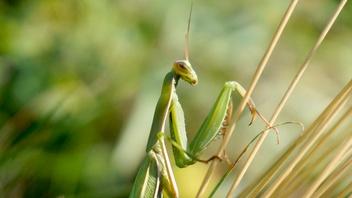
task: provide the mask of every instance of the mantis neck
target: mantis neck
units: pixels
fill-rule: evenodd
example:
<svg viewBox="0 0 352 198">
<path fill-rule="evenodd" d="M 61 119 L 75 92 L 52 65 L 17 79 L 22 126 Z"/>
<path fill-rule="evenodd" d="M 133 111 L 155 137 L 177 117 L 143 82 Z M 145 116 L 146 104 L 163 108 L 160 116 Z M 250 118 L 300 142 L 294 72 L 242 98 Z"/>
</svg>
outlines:
<svg viewBox="0 0 352 198">
<path fill-rule="evenodd" d="M 175 83 L 174 84 L 175 89 L 176 88 L 180 79 L 180 75 L 176 74 L 176 72 L 172 70 L 173 71 L 169 72 L 173 74 L 174 81 Z"/>
</svg>

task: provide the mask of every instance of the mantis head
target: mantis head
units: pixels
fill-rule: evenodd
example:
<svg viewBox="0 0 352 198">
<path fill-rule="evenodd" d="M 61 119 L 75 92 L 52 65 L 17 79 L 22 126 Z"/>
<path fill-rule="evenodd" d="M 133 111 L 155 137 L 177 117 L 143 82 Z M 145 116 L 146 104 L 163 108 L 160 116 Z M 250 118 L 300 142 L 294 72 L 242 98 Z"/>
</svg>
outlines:
<svg viewBox="0 0 352 198">
<path fill-rule="evenodd" d="M 192 85 L 196 85 L 198 83 L 198 79 L 197 75 L 191 65 L 189 61 L 187 60 L 178 60 L 174 62 L 173 67 L 173 71 L 184 80 Z"/>
<path fill-rule="evenodd" d="M 195 85 L 198 83 L 198 77 L 189 61 L 189 37 L 191 18 L 193 6 L 193 2 L 192 2 L 188 20 L 187 29 L 185 36 L 184 58 L 183 60 L 176 60 L 173 65 L 173 71 L 181 78 L 190 84 L 194 86 Z"/>
</svg>

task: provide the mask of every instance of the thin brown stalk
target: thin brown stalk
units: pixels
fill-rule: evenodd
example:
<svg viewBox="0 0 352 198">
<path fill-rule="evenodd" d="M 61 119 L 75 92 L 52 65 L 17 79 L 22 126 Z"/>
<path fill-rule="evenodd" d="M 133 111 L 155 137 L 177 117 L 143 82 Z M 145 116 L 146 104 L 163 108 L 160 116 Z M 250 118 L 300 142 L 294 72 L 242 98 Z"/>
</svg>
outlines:
<svg viewBox="0 0 352 198">
<path fill-rule="evenodd" d="M 322 171 L 323 167 L 335 156 L 339 145 L 341 145 L 341 142 L 336 142 L 338 143 L 333 145 L 330 147 L 329 153 L 321 153 L 321 157 L 313 161 L 312 162 L 311 160 L 309 165 L 305 166 L 303 170 L 299 171 L 299 174 L 292 178 L 290 182 L 285 185 L 280 185 L 280 188 L 276 191 L 280 191 L 274 195 L 278 195 L 286 197 L 292 194 L 293 193 L 302 186 L 307 186 L 311 181 L 311 177 L 316 174 Z M 346 156 L 343 156 L 343 159 L 346 159 Z M 333 179 L 337 179 L 337 176 L 336 178 Z"/>
<path fill-rule="evenodd" d="M 317 189 L 323 182 L 333 171 L 339 164 L 345 154 L 352 145 L 352 135 L 348 137 L 348 138 L 343 145 L 342 145 L 337 154 L 332 160 L 324 169 L 313 183 L 304 194 L 303 197 L 306 198 L 311 197 L 313 194 Z"/>
<path fill-rule="evenodd" d="M 335 197 L 338 198 L 345 198 L 349 196 L 351 196 L 352 192 L 352 182 L 351 182 Z"/>
<path fill-rule="evenodd" d="M 268 190 L 265 192 L 264 197 L 270 197 L 273 193 L 287 176 L 290 174 L 297 164 L 304 156 L 311 147 L 315 144 L 317 140 L 323 133 L 330 123 L 335 117 L 338 112 L 343 108 L 347 101 L 351 98 L 352 88 L 352 79 L 348 84 L 343 90 L 342 93 L 337 96 L 337 101 L 334 101 L 335 103 L 334 107 L 330 112 L 329 116 L 326 117 L 321 120 L 319 125 L 316 128 L 314 132 L 314 136 L 310 138 L 308 142 L 303 146 L 299 152 L 286 168 L 285 166 L 285 168 L 284 172 L 280 174 L 276 180 L 270 185 Z"/>
<path fill-rule="evenodd" d="M 256 70 L 249 88 L 241 102 L 235 116 L 234 122 L 231 127 L 228 133 L 225 135 L 224 140 L 218 152 L 218 156 L 219 155 L 223 154 L 226 148 L 234 130 L 236 126 L 236 123 L 244 109 L 246 104 L 247 104 L 254 89 L 267 64 L 284 30 L 299 0 L 292 0 L 292 1 L 284 15 L 279 25 L 277 30 L 274 35 L 273 38 L 268 47 Z M 204 192 L 208 185 L 212 175 L 219 162 L 219 161 L 215 160 L 211 162 L 211 163 L 204 179 L 197 194 L 197 197 L 203 196 Z"/>
<path fill-rule="evenodd" d="M 339 138 L 335 143 L 328 147 L 324 144 L 329 141 L 331 137 L 335 132 L 352 114 L 352 107 L 350 107 L 341 117 L 328 132 L 323 135 L 318 142 L 300 162 L 295 168 L 295 171 L 285 180 L 281 186 L 281 189 L 285 189 L 282 191 L 287 194 L 296 189 L 298 185 L 302 184 L 301 180 L 305 178 L 306 174 L 310 174 L 311 173 L 303 170 L 311 170 L 311 168 L 325 160 L 323 159 L 328 159 L 328 155 L 329 156 L 335 152 L 335 148 L 337 148 L 341 143 L 344 139 L 344 135 Z M 315 152 L 320 154 L 318 156 L 314 156 Z"/>
<path fill-rule="evenodd" d="M 246 188 L 240 195 L 240 197 L 251 195 L 255 196 L 256 195 L 263 190 L 266 185 L 270 182 L 276 173 L 278 173 L 281 168 L 288 166 L 290 162 L 288 162 L 291 156 L 297 148 L 302 147 L 306 142 L 310 140 L 318 130 L 317 129 L 333 115 L 334 111 L 341 106 L 344 98 L 345 98 L 352 87 L 352 80 L 346 84 L 346 85 L 330 103 L 319 116 L 306 130 L 297 140 L 293 142 L 293 143 L 285 152 L 265 174 L 261 177 L 259 181 L 252 185 Z"/>
<path fill-rule="evenodd" d="M 342 191 L 343 188 L 346 187 L 347 184 L 352 181 L 350 177 L 350 176 L 352 173 L 352 167 L 350 166 L 346 172 L 346 174 L 341 175 L 341 178 L 340 178 L 329 187 L 322 195 L 322 197 L 336 197 L 337 194 Z"/>
<path fill-rule="evenodd" d="M 321 170 L 322 168 L 321 169 L 322 164 L 327 164 L 328 162 L 332 157 L 336 151 L 337 147 L 342 143 L 338 142 L 337 143 L 331 146 L 327 153 L 322 152 L 322 155 L 318 156 L 320 157 L 309 161 L 309 164 L 305 166 L 302 166 L 302 169 L 296 171 L 296 167 L 294 172 L 294 176 L 289 175 L 289 179 L 285 179 L 285 181 L 281 184 L 279 189 L 276 191 L 280 191 L 275 194 L 282 195 L 289 195 L 291 194 L 302 186 L 307 185 L 307 178 L 308 178 L 312 175 L 314 171 Z M 336 148 L 334 147 L 332 146 L 336 146 Z"/>
<path fill-rule="evenodd" d="M 326 182 L 323 183 L 323 184 L 314 195 L 316 197 L 321 197 L 327 190 L 328 189 L 335 183 L 344 175 L 348 172 L 348 168 L 351 168 L 352 162 L 351 154 L 350 156 L 349 154 L 349 159 L 339 168 L 333 172 L 327 180 L 326 178 Z"/>
<path fill-rule="evenodd" d="M 327 25 L 322 32 L 313 48 L 311 50 L 306 58 L 299 71 L 296 75 L 294 79 L 285 93 L 282 99 L 274 112 L 270 121 L 269 120 L 270 126 L 274 124 L 279 114 L 283 108 L 291 94 L 294 89 L 308 66 L 313 56 L 316 52 L 334 23 L 337 17 L 341 11 L 346 2 L 346 0 L 340 4 L 340 5 L 336 11 L 333 16 L 329 21 Z M 264 141 L 268 134 L 268 132 L 266 132 L 260 137 L 249 156 L 243 168 L 235 179 L 233 183 L 227 196 L 230 197 L 231 193 L 232 195 L 235 189 L 236 189 L 252 161 L 259 150 Z"/>
</svg>

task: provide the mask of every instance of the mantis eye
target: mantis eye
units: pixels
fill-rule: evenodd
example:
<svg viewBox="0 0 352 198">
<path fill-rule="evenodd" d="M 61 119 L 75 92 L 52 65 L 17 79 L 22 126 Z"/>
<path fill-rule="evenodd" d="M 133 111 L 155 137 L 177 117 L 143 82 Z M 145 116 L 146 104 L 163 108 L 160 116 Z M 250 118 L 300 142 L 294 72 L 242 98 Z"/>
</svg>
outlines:
<svg viewBox="0 0 352 198">
<path fill-rule="evenodd" d="M 183 70 L 187 69 L 186 68 L 183 64 L 179 64 L 179 68 Z"/>
</svg>

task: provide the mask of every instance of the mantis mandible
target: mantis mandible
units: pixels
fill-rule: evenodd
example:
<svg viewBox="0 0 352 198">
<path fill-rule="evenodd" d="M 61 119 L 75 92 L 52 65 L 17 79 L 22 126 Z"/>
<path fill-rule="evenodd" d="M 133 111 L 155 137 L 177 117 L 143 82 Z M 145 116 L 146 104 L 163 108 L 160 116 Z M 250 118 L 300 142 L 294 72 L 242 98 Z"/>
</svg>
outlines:
<svg viewBox="0 0 352 198">
<path fill-rule="evenodd" d="M 236 91 L 243 97 L 246 91 L 240 84 L 234 81 L 230 81 L 225 83 L 219 95 L 210 112 L 205 119 L 192 141 L 188 143 L 186 131 L 185 127 L 184 114 L 176 92 L 176 87 L 181 79 L 186 82 L 194 86 L 198 83 L 198 79 L 197 75 L 189 61 L 189 33 L 192 10 L 192 4 L 188 20 L 188 25 L 185 37 L 184 59 L 175 61 L 170 72 L 167 73 L 164 79 L 160 96 L 155 111 L 146 150 L 147 155 L 144 160 L 138 172 L 131 192 L 130 197 L 161 197 L 164 191 L 169 197 L 179 197 L 178 191 L 165 143 L 165 125 L 169 115 L 170 131 L 174 157 L 177 166 L 181 168 L 191 165 L 198 161 L 202 161 L 197 158 L 206 147 L 218 136 L 230 119 L 232 110 L 232 94 Z M 255 119 L 256 111 L 254 104 L 251 99 L 247 104 L 252 115 L 251 122 Z"/>
</svg>

